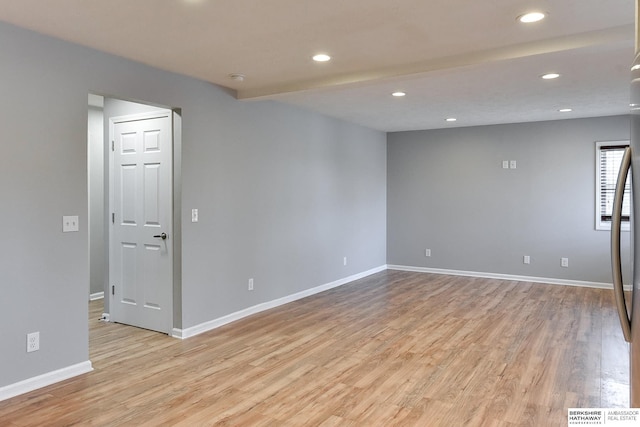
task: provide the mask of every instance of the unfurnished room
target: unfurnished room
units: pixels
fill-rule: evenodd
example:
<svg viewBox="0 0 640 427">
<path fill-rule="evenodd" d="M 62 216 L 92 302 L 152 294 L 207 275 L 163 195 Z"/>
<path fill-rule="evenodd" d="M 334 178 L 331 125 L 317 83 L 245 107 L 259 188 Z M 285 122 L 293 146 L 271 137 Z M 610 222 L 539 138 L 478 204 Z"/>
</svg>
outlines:
<svg viewBox="0 0 640 427">
<path fill-rule="evenodd" d="M 0 0 L 0 109 L 2 119 L 0 287 L 0 426 L 503 426 L 640 425 L 640 297 L 640 254 L 635 243 L 640 160 L 640 70 L 637 2 L 630 0 L 352 1 L 162 0 L 110 1 L 58 0 Z"/>
</svg>

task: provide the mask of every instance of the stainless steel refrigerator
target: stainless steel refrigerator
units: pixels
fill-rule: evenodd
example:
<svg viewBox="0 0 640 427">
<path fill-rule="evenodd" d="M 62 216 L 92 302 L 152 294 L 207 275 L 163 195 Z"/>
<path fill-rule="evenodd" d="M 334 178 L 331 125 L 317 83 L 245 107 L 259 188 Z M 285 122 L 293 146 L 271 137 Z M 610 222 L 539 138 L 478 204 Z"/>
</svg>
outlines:
<svg viewBox="0 0 640 427">
<path fill-rule="evenodd" d="M 631 131 L 630 146 L 625 150 L 618 178 L 612 216 L 611 238 L 612 254 L 612 264 L 615 300 L 624 336 L 630 344 L 630 406 L 634 408 L 640 408 L 640 220 L 640 155 L 640 53 L 636 45 L 636 55 L 631 72 Z M 630 217 L 630 228 L 632 235 L 631 244 L 633 261 L 632 266 L 633 289 L 630 300 L 626 302 L 622 284 L 622 276 L 620 258 L 620 236 L 622 212 L 622 202 L 625 184 L 629 169 L 632 183 L 631 189 L 632 211 Z"/>
</svg>

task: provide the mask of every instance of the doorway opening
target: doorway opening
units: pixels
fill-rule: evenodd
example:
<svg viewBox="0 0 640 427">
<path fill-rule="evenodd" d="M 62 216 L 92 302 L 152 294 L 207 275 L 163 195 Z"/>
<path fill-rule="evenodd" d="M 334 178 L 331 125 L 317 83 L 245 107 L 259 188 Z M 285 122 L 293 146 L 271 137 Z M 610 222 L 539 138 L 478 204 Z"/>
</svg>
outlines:
<svg viewBox="0 0 640 427">
<path fill-rule="evenodd" d="M 181 163 L 181 113 L 179 109 L 136 102 L 95 94 L 88 94 L 88 156 L 89 290 L 89 301 L 103 299 L 103 309 L 101 320 L 121 323 L 153 330 L 172 335 L 174 328 L 181 328 Z"/>
</svg>

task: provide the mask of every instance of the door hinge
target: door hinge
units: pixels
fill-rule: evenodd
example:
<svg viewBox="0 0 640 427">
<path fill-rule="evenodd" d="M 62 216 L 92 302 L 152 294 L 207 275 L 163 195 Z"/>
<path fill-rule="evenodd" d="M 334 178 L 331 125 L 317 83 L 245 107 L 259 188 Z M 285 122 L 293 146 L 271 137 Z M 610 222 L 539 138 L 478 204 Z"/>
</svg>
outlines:
<svg viewBox="0 0 640 427">
<path fill-rule="evenodd" d="M 112 295 L 115 295 L 115 285 L 112 285 Z"/>
<path fill-rule="evenodd" d="M 112 213 L 112 223 L 115 224 L 115 213 Z"/>
<path fill-rule="evenodd" d="M 111 148 L 112 146 L 112 151 L 115 151 L 115 144 L 114 140 L 112 140 L 112 144 Z"/>
</svg>

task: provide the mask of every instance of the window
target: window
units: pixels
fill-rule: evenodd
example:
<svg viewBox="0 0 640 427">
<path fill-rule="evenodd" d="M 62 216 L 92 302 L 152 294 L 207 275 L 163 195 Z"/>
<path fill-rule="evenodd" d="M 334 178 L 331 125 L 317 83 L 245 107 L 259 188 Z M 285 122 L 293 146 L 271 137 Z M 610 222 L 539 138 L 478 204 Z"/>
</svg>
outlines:
<svg viewBox="0 0 640 427">
<path fill-rule="evenodd" d="M 601 142 L 596 142 L 596 230 L 611 230 L 611 219 L 615 189 L 620 166 L 625 148 L 629 146 L 629 141 L 605 141 Z M 626 184 L 622 209 L 622 230 L 629 230 L 629 223 L 631 200 L 630 202 L 631 192 L 630 191 L 631 181 L 628 175 Z"/>
</svg>

